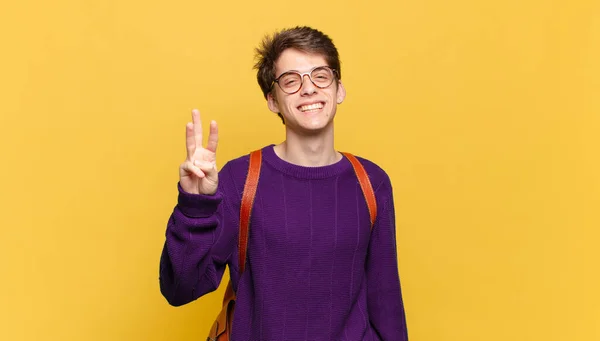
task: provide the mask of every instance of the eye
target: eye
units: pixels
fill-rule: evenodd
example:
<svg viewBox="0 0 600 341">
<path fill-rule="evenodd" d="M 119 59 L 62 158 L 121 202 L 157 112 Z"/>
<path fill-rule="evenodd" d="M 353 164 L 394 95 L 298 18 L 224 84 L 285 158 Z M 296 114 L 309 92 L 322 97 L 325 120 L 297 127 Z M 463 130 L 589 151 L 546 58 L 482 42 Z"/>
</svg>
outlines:
<svg viewBox="0 0 600 341">
<path fill-rule="evenodd" d="M 317 69 L 313 71 L 313 76 L 312 74 L 313 79 L 320 81 L 327 81 L 331 79 L 331 74 L 328 69 L 324 69 L 320 68 L 322 69 Z"/>
<path fill-rule="evenodd" d="M 286 78 L 283 83 L 285 86 L 289 86 L 294 85 L 298 82 L 297 79 L 296 79 L 292 77 L 288 78 Z"/>
<path fill-rule="evenodd" d="M 297 84 L 299 81 L 298 76 L 292 73 L 293 74 L 286 74 L 281 77 L 279 82 L 280 82 L 281 85 L 284 86 L 288 87 L 297 85 Z"/>
</svg>

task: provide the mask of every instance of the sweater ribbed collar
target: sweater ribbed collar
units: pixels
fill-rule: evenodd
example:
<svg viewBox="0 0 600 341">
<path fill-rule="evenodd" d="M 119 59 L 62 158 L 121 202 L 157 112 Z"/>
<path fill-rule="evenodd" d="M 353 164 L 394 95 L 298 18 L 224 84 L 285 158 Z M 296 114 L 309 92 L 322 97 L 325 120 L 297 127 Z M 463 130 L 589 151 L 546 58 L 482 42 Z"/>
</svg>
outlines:
<svg viewBox="0 0 600 341">
<path fill-rule="evenodd" d="M 264 161 L 277 170 L 281 172 L 297 178 L 306 179 L 322 179 L 337 176 L 346 171 L 350 170 L 352 166 L 348 159 L 344 155 L 341 160 L 331 165 L 311 167 L 307 166 L 302 166 L 290 163 L 280 158 L 274 151 L 274 144 L 266 146 L 262 149 L 263 159 Z"/>
</svg>

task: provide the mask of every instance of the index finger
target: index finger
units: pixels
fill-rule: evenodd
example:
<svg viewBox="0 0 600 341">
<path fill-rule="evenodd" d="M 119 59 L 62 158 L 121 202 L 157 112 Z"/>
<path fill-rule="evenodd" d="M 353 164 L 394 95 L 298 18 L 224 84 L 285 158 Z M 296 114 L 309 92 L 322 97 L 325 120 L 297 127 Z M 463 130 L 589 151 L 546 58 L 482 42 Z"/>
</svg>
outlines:
<svg viewBox="0 0 600 341">
<path fill-rule="evenodd" d="M 207 147 L 206 149 L 210 150 L 214 153 L 216 153 L 217 148 L 218 144 L 218 131 L 217 122 L 213 120 L 210 124 L 210 130 L 208 138 Z"/>
<path fill-rule="evenodd" d="M 193 109 L 192 111 L 192 115 L 193 129 L 196 148 L 197 149 L 198 149 L 202 148 L 202 125 L 200 117 L 200 113 L 197 109 Z"/>
</svg>

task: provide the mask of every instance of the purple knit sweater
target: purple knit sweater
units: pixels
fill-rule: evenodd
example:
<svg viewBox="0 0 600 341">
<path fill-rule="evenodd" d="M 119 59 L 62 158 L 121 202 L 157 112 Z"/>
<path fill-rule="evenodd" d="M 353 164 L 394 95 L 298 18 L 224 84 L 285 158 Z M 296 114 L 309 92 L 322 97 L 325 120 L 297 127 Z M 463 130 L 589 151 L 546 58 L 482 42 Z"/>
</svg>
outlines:
<svg viewBox="0 0 600 341">
<path fill-rule="evenodd" d="M 384 171 L 371 161 L 359 158 L 368 173 L 375 192 L 378 208 L 376 224 L 371 232 L 367 205 L 350 162 L 345 158 L 335 164 L 319 167 L 305 167 L 291 164 L 279 158 L 271 145 L 264 148 L 261 175 L 251 217 L 246 269 L 240 278 L 237 248 L 240 204 L 249 161 L 248 155 L 230 161 L 220 170 L 218 192 L 213 196 L 186 194 L 179 185 L 178 202 L 168 222 L 165 244 L 160 262 L 160 284 L 162 295 L 174 306 L 186 304 L 216 289 L 219 285 L 227 264 L 237 298 L 232 333 L 232 341 L 334 340 L 357 341 L 369 340 L 402 341 L 408 340 L 397 262 L 394 204 L 390 179 Z"/>
</svg>

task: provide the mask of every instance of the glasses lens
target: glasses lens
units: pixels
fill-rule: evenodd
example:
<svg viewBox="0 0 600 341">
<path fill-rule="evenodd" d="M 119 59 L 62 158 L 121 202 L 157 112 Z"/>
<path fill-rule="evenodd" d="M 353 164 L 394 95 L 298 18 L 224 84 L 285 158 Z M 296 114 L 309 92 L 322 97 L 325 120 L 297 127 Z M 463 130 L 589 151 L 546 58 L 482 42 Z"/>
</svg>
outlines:
<svg viewBox="0 0 600 341">
<path fill-rule="evenodd" d="M 292 93 L 298 91 L 301 86 L 302 81 L 300 75 L 295 73 L 289 73 L 283 74 L 279 79 L 279 84 L 283 91 L 287 92 L 288 93 Z"/>
<path fill-rule="evenodd" d="M 324 67 L 321 67 L 314 69 L 311 74 L 312 81 L 313 81 L 315 85 L 321 88 L 329 87 L 328 86 L 332 83 L 334 79 L 334 75 L 331 69 Z"/>
</svg>

